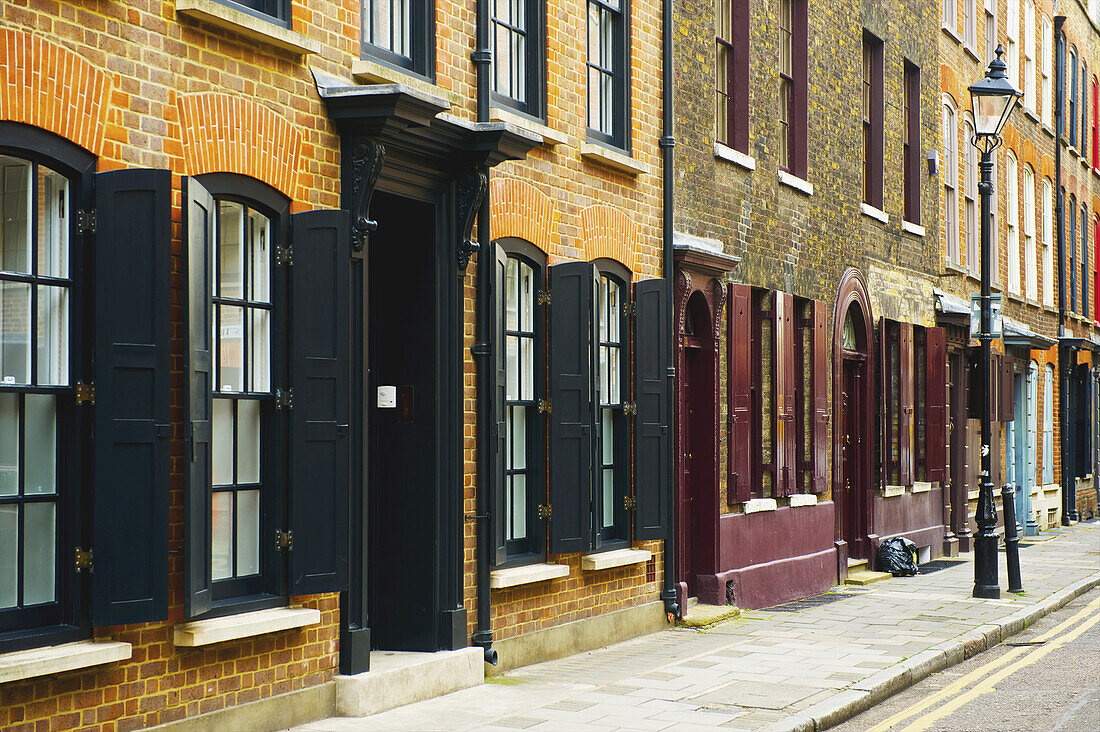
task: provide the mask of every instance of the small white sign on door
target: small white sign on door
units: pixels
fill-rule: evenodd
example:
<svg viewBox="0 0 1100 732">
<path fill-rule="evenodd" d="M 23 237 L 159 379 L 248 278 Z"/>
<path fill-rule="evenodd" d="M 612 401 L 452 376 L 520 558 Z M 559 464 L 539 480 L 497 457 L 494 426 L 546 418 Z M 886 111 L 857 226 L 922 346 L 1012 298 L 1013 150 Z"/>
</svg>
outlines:
<svg viewBox="0 0 1100 732">
<path fill-rule="evenodd" d="M 397 404 L 397 387 L 393 385 L 377 386 L 377 408 L 396 408 Z"/>
</svg>

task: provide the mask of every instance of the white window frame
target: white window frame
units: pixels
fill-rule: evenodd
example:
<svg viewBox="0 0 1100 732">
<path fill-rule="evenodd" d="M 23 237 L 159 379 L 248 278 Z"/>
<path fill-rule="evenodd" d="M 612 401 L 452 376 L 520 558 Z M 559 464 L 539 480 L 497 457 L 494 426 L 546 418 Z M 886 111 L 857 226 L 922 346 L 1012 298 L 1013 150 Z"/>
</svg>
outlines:
<svg viewBox="0 0 1100 732">
<path fill-rule="evenodd" d="M 1051 19 L 1045 13 L 1042 18 L 1042 33 L 1040 59 L 1041 88 L 1040 92 L 1041 120 L 1043 124 L 1052 127 L 1052 121 L 1053 105 L 1051 93 L 1052 89 L 1051 82 L 1051 68 L 1053 52 L 1053 31 Z"/>
<path fill-rule="evenodd" d="M 977 259 L 974 255 L 978 250 L 979 245 L 978 241 L 979 233 L 978 221 L 979 213 L 977 190 L 977 176 L 978 172 L 977 151 L 968 141 L 974 136 L 974 126 L 968 114 L 965 119 L 963 128 L 964 160 L 964 182 L 963 186 L 964 212 L 964 230 L 963 241 L 965 245 L 968 267 Z"/>
<path fill-rule="evenodd" d="M 957 192 L 958 184 L 958 123 L 956 107 L 951 97 L 944 95 L 941 108 L 944 143 L 944 193 L 945 217 L 944 221 L 945 239 L 945 255 L 948 262 L 959 265 L 960 259 L 959 253 L 958 198 Z"/>
<path fill-rule="evenodd" d="M 956 0 L 943 0 L 941 7 L 941 21 L 942 27 L 949 29 L 952 33 L 957 34 L 958 29 L 957 5 Z"/>
<path fill-rule="evenodd" d="M 1042 185 L 1042 229 L 1043 267 L 1042 278 L 1043 304 L 1048 307 L 1054 307 L 1053 235 L 1053 185 L 1049 178 L 1044 178 Z"/>
<path fill-rule="evenodd" d="M 1035 9 L 1034 0 L 1025 0 L 1024 5 L 1024 99 L 1025 107 L 1032 112 L 1036 112 L 1035 61 Z"/>
<path fill-rule="evenodd" d="M 963 22 L 964 42 L 965 46 L 977 52 L 977 0 L 964 0 L 963 7 L 964 17 Z"/>
<path fill-rule="evenodd" d="M 1019 0 L 1007 0 L 1007 13 L 1005 55 L 1008 78 L 1016 88 L 1020 89 L 1019 74 L 1019 27 L 1021 14 Z"/>
<path fill-rule="evenodd" d="M 1025 274 L 1024 295 L 1030 301 L 1036 301 L 1037 297 L 1036 265 L 1035 216 L 1035 183 L 1034 172 L 1029 164 L 1025 164 L 1023 170 L 1023 228 L 1025 255 Z"/>
<path fill-rule="evenodd" d="M 1019 229 L 1019 184 L 1017 159 L 1013 151 L 1008 151 L 1006 158 L 1006 231 L 1007 263 L 1007 286 L 1010 293 L 1020 294 L 1020 252 Z"/>
</svg>

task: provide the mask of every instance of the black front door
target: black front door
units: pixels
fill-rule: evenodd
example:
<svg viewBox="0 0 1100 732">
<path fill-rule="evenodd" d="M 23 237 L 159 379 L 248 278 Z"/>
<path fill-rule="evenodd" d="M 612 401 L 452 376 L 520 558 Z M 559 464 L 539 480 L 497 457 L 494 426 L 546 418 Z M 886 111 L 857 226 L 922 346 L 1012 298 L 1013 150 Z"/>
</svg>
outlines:
<svg viewBox="0 0 1100 732">
<path fill-rule="evenodd" d="M 368 332 L 365 419 L 368 445 L 367 496 L 369 539 L 367 559 L 368 597 L 372 648 L 389 650 L 430 651 L 440 650 L 438 573 L 440 485 L 439 472 L 438 324 L 436 320 L 436 205 L 379 192 L 372 206 L 380 226 L 367 244 L 367 314 Z"/>
</svg>

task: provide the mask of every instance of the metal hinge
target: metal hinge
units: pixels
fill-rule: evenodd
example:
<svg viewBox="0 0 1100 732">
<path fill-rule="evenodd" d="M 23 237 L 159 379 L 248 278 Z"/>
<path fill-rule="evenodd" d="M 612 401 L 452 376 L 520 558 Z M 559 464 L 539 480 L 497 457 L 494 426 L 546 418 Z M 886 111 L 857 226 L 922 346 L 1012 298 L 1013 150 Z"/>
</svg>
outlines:
<svg viewBox="0 0 1100 732">
<path fill-rule="evenodd" d="M 624 509 L 630 511 L 636 509 L 637 505 L 637 500 L 635 496 L 628 495 L 624 495 L 623 501 L 624 503 Z"/>
<path fill-rule="evenodd" d="M 289 246 L 285 247 L 275 247 L 276 265 L 293 265 L 293 251 L 292 247 Z"/>
<path fill-rule="evenodd" d="M 635 301 L 630 301 L 624 304 L 624 309 L 627 316 L 632 318 L 636 315 L 637 311 L 637 306 Z"/>
<path fill-rule="evenodd" d="M 552 504 L 547 504 L 543 505 L 539 505 L 537 511 L 538 517 L 543 520 L 550 519 L 552 514 Z"/>
<path fill-rule="evenodd" d="M 85 550 L 78 546 L 74 550 L 74 565 L 75 571 L 80 572 L 86 570 L 93 571 L 93 550 Z"/>
<path fill-rule="evenodd" d="M 632 416 L 637 414 L 637 404 L 633 402 L 623 402 L 623 413 L 628 416 Z"/>
<path fill-rule="evenodd" d="M 276 389 L 276 395 L 275 404 L 277 409 L 293 409 L 293 388 L 288 389 Z"/>
<path fill-rule="evenodd" d="M 291 530 L 284 531 L 280 530 L 276 530 L 275 535 L 275 545 L 277 550 L 293 550 L 293 531 Z"/>
<path fill-rule="evenodd" d="M 551 304 L 551 292 L 544 290 L 538 290 L 536 301 L 538 305 L 547 305 Z"/>
<path fill-rule="evenodd" d="M 551 414 L 551 401 L 544 399 L 540 399 L 537 403 L 537 407 L 538 413 L 543 414 Z"/>
<path fill-rule="evenodd" d="M 76 225 L 79 233 L 96 233 L 96 210 L 94 209 L 78 209 L 76 213 Z"/>
<path fill-rule="evenodd" d="M 95 405 L 95 384 L 92 382 L 86 384 L 80 381 L 76 381 L 76 405 L 87 404 Z"/>
</svg>

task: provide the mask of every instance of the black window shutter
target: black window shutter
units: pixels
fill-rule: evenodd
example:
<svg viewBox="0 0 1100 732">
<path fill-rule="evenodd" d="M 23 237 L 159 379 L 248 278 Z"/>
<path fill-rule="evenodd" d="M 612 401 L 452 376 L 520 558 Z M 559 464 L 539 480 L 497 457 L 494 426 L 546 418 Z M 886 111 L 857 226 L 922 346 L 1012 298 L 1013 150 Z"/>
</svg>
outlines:
<svg viewBox="0 0 1100 732">
<path fill-rule="evenodd" d="M 668 308 L 670 300 L 668 282 L 662 278 L 639 281 L 634 286 L 635 316 L 634 330 L 634 397 L 637 409 L 634 419 L 635 493 L 634 538 L 638 540 L 666 538 L 671 492 L 672 470 L 668 463 L 671 413 L 666 386 L 671 326 Z"/>
<path fill-rule="evenodd" d="M 569 262 L 550 267 L 549 274 L 551 292 L 549 348 L 549 382 L 551 408 L 549 454 L 550 485 L 549 494 L 552 511 L 550 523 L 550 553 L 555 554 L 588 551 L 591 540 L 591 505 L 593 445 L 593 304 L 595 269 L 590 262 Z"/>
<path fill-rule="evenodd" d="M 290 434 L 289 524 L 294 542 L 290 555 L 290 595 L 300 595 L 345 590 L 347 579 L 349 445 L 350 231 L 348 212 L 340 210 L 318 210 L 292 215 L 293 263 L 290 267 L 290 387 L 291 391 Z"/>
<path fill-rule="evenodd" d="M 183 241 L 186 248 L 186 307 L 187 327 L 185 399 L 185 557 L 184 603 L 186 616 L 191 618 L 210 610 L 212 601 L 211 544 L 211 472 L 212 351 L 211 336 L 213 319 L 211 302 L 213 252 L 215 241 L 216 209 L 212 197 L 196 179 L 184 177 L 183 182 Z"/>
<path fill-rule="evenodd" d="M 494 451 L 490 483 L 486 488 L 490 493 L 492 552 L 493 564 L 498 565 L 507 560 L 506 528 L 506 517 L 504 495 L 506 489 L 505 480 L 505 462 L 507 453 L 506 398 L 506 368 L 504 326 L 506 252 L 498 245 L 493 243 L 493 277 L 491 282 L 493 306 L 491 321 L 492 334 L 493 378 L 491 398 L 495 432 L 493 436 Z"/>
<path fill-rule="evenodd" d="M 171 175 L 167 170 L 130 169 L 98 173 L 95 180 L 97 217 L 95 302 L 96 316 L 95 352 L 96 376 L 95 430 L 93 624 L 103 626 L 164 620 L 168 612 L 168 525 L 169 483 Z"/>
</svg>

